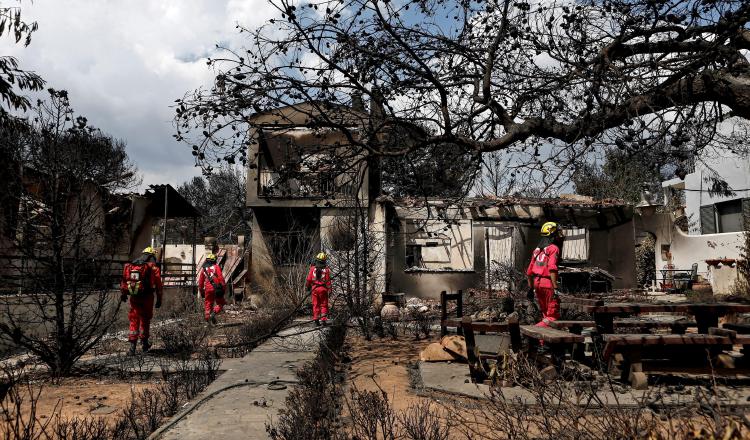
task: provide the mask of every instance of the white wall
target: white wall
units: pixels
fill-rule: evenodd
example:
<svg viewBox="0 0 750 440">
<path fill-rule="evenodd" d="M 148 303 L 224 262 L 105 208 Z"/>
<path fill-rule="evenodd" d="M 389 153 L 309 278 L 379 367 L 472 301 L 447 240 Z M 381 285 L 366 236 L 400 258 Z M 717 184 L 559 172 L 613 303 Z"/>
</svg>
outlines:
<svg viewBox="0 0 750 440">
<path fill-rule="evenodd" d="M 193 249 L 192 245 L 186 244 L 168 244 L 166 247 L 165 259 L 169 260 L 172 259 L 179 259 L 182 264 L 193 264 L 192 255 Z M 203 256 L 206 248 L 202 245 L 196 245 L 196 263 L 198 263 Z M 185 268 L 186 272 L 189 268 Z"/>
<path fill-rule="evenodd" d="M 700 157 L 703 163 L 696 163 L 695 172 L 685 176 L 684 181 L 685 185 L 686 213 L 690 222 L 689 231 L 691 235 L 700 235 L 700 207 L 724 201 L 739 199 L 750 197 L 750 182 L 750 157 L 742 157 L 727 151 L 718 152 L 714 151 L 708 151 Z M 711 170 L 719 174 L 727 183 L 731 189 L 735 191 L 734 195 L 727 197 L 710 195 L 707 191 L 711 184 L 704 181 L 713 174 Z M 746 191 L 736 191 L 743 189 Z"/>
<path fill-rule="evenodd" d="M 661 277 L 660 270 L 669 262 L 662 257 L 661 250 L 663 244 L 669 244 L 673 263 L 676 269 L 690 269 L 694 263 L 698 263 L 698 273 L 708 279 L 712 278 L 705 260 L 719 258 L 731 258 L 736 259 L 740 258 L 740 250 L 743 240 L 743 233 L 724 233 L 700 235 L 688 235 L 675 226 L 669 214 L 656 213 L 650 216 L 639 216 L 639 229 L 652 233 L 656 238 L 655 253 L 657 277 Z M 719 285 L 712 284 L 715 294 L 724 294 L 728 293 L 724 282 Z"/>
</svg>

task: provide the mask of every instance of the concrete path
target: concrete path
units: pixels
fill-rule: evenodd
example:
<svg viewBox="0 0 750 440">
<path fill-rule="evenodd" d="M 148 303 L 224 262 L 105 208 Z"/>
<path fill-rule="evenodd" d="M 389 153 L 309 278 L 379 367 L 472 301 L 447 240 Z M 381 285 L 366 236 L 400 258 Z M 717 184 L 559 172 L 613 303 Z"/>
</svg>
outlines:
<svg viewBox="0 0 750 440">
<path fill-rule="evenodd" d="M 266 424 L 275 420 L 279 410 L 284 407 L 284 400 L 296 380 L 295 370 L 315 357 L 322 331 L 310 326 L 298 326 L 282 332 L 276 337 L 266 342 L 241 359 L 221 363 L 227 369 L 205 391 L 149 438 L 163 440 L 188 440 L 209 439 L 224 440 L 267 439 Z"/>
</svg>

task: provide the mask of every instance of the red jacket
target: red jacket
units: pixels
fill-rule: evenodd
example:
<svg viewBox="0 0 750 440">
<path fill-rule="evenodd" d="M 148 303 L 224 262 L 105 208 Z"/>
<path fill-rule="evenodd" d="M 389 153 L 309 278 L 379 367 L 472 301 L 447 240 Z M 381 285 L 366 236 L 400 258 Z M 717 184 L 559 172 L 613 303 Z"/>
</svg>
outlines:
<svg viewBox="0 0 750 440">
<path fill-rule="evenodd" d="M 160 270 L 157 264 L 153 262 L 147 262 L 143 264 L 147 267 L 146 272 L 147 279 L 142 281 L 144 282 L 146 289 L 146 294 L 156 294 L 157 298 L 161 299 L 162 297 L 163 285 Z M 133 266 L 138 264 L 136 262 L 125 264 L 122 277 L 121 276 L 120 291 L 122 295 L 129 295 L 129 282 L 128 275 L 131 271 Z"/>
<path fill-rule="evenodd" d="M 558 272 L 558 264 L 559 248 L 556 244 L 551 244 L 542 249 L 536 248 L 534 251 L 530 262 L 526 272 L 527 275 L 531 275 L 537 278 L 550 278 L 550 272 Z"/>
<path fill-rule="evenodd" d="M 201 294 L 206 293 L 210 294 L 214 292 L 214 284 L 218 286 L 220 285 L 224 288 L 226 288 L 226 282 L 223 276 L 222 270 L 218 264 L 214 263 L 213 265 L 201 267 L 198 279 L 198 287 Z"/>
<path fill-rule="evenodd" d="M 306 279 L 306 288 L 310 290 L 311 286 L 313 290 L 324 289 L 330 292 L 332 286 L 331 285 L 330 269 L 326 267 L 321 268 L 321 275 L 319 279 L 316 275 L 317 268 L 314 264 L 310 268 L 308 275 Z"/>
</svg>

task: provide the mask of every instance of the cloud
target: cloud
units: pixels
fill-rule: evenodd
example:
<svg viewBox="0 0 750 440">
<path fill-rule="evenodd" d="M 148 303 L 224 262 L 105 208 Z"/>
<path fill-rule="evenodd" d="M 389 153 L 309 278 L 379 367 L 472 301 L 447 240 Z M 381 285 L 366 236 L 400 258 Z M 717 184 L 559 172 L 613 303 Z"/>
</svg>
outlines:
<svg viewBox="0 0 750 440">
<path fill-rule="evenodd" d="M 264 0 L 99 0 L 95 2 L 87 0 L 37 0 L 22 3 L 24 19 L 38 21 L 39 29 L 33 36 L 32 43 L 28 48 L 11 44 L 11 39 L 0 40 L 0 52 L 18 57 L 23 68 L 34 70 L 47 80 L 47 87 L 69 90 L 74 110 L 88 118 L 92 124 L 127 142 L 129 154 L 143 174 L 144 186 L 155 183 L 179 184 L 200 173 L 193 165 L 189 147 L 174 140 L 172 123 L 173 111 L 169 106 L 186 92 L 213 82 L 213 74 L 206 65 L 206 58 L 215 53 L 217 43 L 237 45 L 242 41 L 235 26 L 238 22 L 249 27 L 259 26 L 274 14 L 274 9 Z"/>
</svg>

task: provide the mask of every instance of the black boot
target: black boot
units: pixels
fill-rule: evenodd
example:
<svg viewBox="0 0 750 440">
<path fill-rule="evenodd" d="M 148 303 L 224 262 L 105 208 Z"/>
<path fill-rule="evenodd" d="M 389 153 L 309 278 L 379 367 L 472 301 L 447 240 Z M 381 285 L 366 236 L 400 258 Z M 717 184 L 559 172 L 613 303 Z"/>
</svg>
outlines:
<svg viewBox="0 0 750 440">
<path fill-rule="evenodd" d="M 315 320 L 314 321 L 316 326 L 320 326 L 321 324 L 319 320 L 317 319 Z"/>
<path fill-rule="evenodd" d="M 132 341 L 130 342 L 131 346 L 129 350 L 128 349 L 128 354 L 129 356 L 133 356 L 136 354 L 137 342 L 138 341 Z"/>
<path fill-rule="evenodd" d="M 143 339 L 142 342 L 142 350 L 145 354 L 146 353 L 150 350 L 151 346 L 151 345 L 148 340 L 149 339 Z"/>
</svg>

